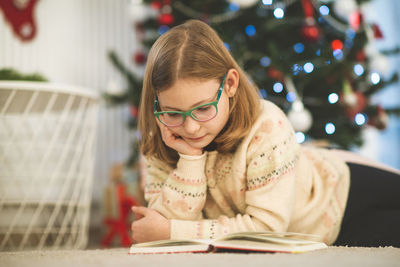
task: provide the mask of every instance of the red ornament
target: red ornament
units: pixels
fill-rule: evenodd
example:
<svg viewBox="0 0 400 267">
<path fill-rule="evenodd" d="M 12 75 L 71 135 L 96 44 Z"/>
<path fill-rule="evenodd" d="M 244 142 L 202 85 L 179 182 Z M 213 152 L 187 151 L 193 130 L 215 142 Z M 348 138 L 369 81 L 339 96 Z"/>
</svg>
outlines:
<svg viewBox="0 0 400 267">
<path fill-rule="evenodd" d="M 374 35 L 375 38 L 378 39 L 382 39 L 383 37 L 382 31 L 380 29 L 378 25 L 374 23 L 372 26 L 373 31 Z"/>
<path fill-rule="evenodd" d="M 365 62 L 366 59 L 366 55 L 364 51 L 362 50 L 361 50 L 357 52 L 356 55 L 356 60 L 360 62 Z"/>
<path fill-rule="evenodd" d="M 337 40 L 333 40 L 331 43 L 331 46 L 332 50 L 342 50 L 343 46 L 343 42 L 341 40 L 335 39 Z"/>
<path fill-rule="evenodd" d="M 167 13 L 163 13 L 165 14 L 161 14 L 158 19 L 159 24 L 164 25 L 169 25 L 173 23 L 174 19 L 174 18 L 171 14 Z"/>
<path fill-rule="evenodd" d="M 159 1 L 155 1 L 151 3 L 151 7 L 156 10 L 160 10 L 162 6 L 162 3 Z"/>
<path fill-rule="evenodd" d="M 362 14 L 358 11 L 351 13 L 349 17 L 349 23 L 352 29 L 357 31 L 360 27 L 360 26 L 363 22 L 363 18 Z"/>
<path fill-rule="evenodd" d="M 317 42 L 321 37 L 321 31 L 317 25 L 313 23 L 311 24 L 307 24 L 303 26 L 301 30 L 301 34 L 302 38 L 306 41 L 313 42 Z"/>
<path fill-rule="evenodd" d="M 4 16 L 6 21 L 10 23 L 14 32 L 18 38 L 22 41 L 31 41 L 35 37 L 37 30 L 36 24 L 34 20 L 34 9 L 38 1 L 39 0 L 27 0 L 21 3 L 20 1 L 12 0 L 0 0 L 0 9 L 3 10 Z"/>
<path fill-rule="evenodd" d="M 138 116 L 139 111 L 137 106 L 131 106 L 130 109 L 130 113 L 133 118 L 137 118 Z"/>
<path fill-rule="evenodd" d="M 381 105 L 378 105 L 376 110 L 376 114 L 372 115 L 369 119 L 367 123 L 367 124 L 375 127 L 380 130 L 385 130 L 388 124 L 389 118 L 386 112 Z"/>
<path fill-rule="evenodd" d="M 282 72 L 273 67 L 269 67 L 267 72 L 268 76 L 275 80 L 277 80 L 282 82 L 284 80 L 284 76 Z"/>
<path fill-rule="evenodd" d="M 304 14 L 306 18 L 310 18 L 311 16 L 311 19 L 314 15 L 314 9 L 312 4 L 310 0 L 302 0 L 302 6 Z"/>
<path fill-rule="evenodd" d="M 302 28 L 301 31 L 301 35 L 303 39 L 310 42 L 314 42 L 318 41 L 321 37 L 321 32 L 315 21 L 314 16 L 314 8 L 311 2 L 311 0 L 302 0 L 302 6 L 305 17 L 305 24 Z"/>
<path fill-rule="evenodd" d="M 137 52 L 134 56 L 134 62 L 137 64 L 142 64 L 144 63 L 146 59 L 145 54 L 141 52 Z"/>
</svg>

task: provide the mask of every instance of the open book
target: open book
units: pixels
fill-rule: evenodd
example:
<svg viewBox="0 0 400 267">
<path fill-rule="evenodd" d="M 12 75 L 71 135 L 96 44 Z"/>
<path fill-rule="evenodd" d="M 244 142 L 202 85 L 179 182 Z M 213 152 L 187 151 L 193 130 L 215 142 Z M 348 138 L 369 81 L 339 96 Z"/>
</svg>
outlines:
<svg viewBox="0 0 400 267">
<path fill-rule="evenodd" d="M 181 240 L 164 240 L 141 243 L 132 245 L 129 254 L 144 254 L 167 253 L 190 253 L 201 252 L 205 253 L 210 252 L 227 251 L 258 252 L 271 252 L 294 253 L 298 253 L 320 249 L 327 248 L 326 244 L 321 242 L 306 240 L 316 236 L 296 233 L 252 232 L 243 232 L 239 233 L 228 234 L 217 239 L 203 239 Z"/>
</svg>

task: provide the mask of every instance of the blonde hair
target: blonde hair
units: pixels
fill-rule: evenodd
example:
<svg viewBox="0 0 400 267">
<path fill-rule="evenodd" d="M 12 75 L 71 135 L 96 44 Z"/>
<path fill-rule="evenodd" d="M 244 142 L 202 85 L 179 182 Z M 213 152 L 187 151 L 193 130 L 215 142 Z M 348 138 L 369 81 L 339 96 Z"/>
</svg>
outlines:
<svg viewBox="0 0 400 267">
<path fill-rule="evenodd" d="M 144 78 L 139 119 L 139 129 L 142 133 L 141 152 L 148 158 L 154 157 L 174 167 L 179 157 L 176 151 L 168 147 L 163 143 L 160 130 L 157 125 L 155 116 L 153 114 L 153 109 L 156 92 L 167 89 L 172 86 L 179 79 L 193 78 L 206 80 L 217 79 L 221 81 L 229 69 L 236 69 L 239 74 L 239 85 L 235 95 L 230 98 L 230 116 L 226 125 L 213 142 L 217 151 L 221 153 L 228 153 L 233 152 L 239 143 L 249 132 L 258 115 L 259 103 L 259 98 L 257 91 L 225 47 L 222 41 L 214 30 L 205 23 L 197 20 L 191 20 L 173 28 L 163 35 L 159 37 L 152 47 L 148 56 Z"/>
</svg>

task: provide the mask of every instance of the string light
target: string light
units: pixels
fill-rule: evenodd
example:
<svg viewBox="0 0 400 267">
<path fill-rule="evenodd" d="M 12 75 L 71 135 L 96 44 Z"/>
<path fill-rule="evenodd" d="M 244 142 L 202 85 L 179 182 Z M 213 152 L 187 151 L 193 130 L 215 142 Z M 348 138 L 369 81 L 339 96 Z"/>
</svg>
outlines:
<svg viewBox="0 0 400 267">
<path fill-rule="evenodd" d="M 360 126 L 366 123 L 367 119 L 366 115 L 361 113 L 357 113 L 354 118 L 355 123 Z"/>
<path fill-rule="evenodd" d="M 307 73 L 311 73 L 314 69 L 314 65 L 310 62 L 306 62 L 308 63 L 305 63 L 303 67 L 305 72 Z"/>
<path fill-rule="evenodd" d="M 272 5 L 273 1 L 274 0 L 264 0 L 261 2 L 265 5 Z"/>
<path fill-rule="evenodd" d="M 339 50 L 335 50 L 333 51 L 333 55 L 337 60 L 341 60 L 343 57 L 343 51 L 338 49 Z"/>
<path fill-rule="evenodd" d="M 294 64 L 292 67 L 293 75 L 297 75 L 301 70 L 302 72 L 302 66 L 301 66 L 298 64 Z"/>
<path fill-rule="evenodd" d="M 281 93 L 283 90 L 283 84 L 279 82 L 276 82 L 273 86 L 273 88 L 274 92 L 279 93 Z"/>
<path fill-rule="evenodd" d="M 293 47 L 294 51 L 299 54 L 303 52 L 304 52 L 304 44 L 300 43 L 296 43 Z"/>
<path fill-rule="evenodd" d="M 284 10 L 281 8 L 276 8 L 273 13 L 275 18 L 280 19 L 282 19 L 283 18 L 285 14 L 284 15 Z"/>
<path fill-rule="evenodd" d="M 265 89 L 261 88 L 260 88 L 259 92 L 261 97 L 264 99 L 268 98 L 267 97 L 267 93 Z"/>
<path fill-rule="evenodd" d="M 287 93 L 286 97 L 287 101 L 292 103 L 293 102 L 297 99 L 295 98 L 297 98 L 295 93 L 294 92 L 290 92 L 288 93 Z"/>
<path fill-rule="evenodd" d="M 373 84 L 375 85 L 379 83 L 381 78 L 380 79 L 380 75 L 376 72 L 372 72 L 374 73 L 371 73 L 370 79 Z"/>
<path fill-rule="evenodd" d="M 271 59 L 269 57 L 265 56 L 261 58 L 260 61 L 261 66 L 266 67 L 268 67 L 271 63 Z"/>
<path fill-rule="evenodd" d="M 356 34 L 356 33 L 353 29 L 349 28 L 351 29 L 346 30 L 346 34 L 347 38 L 354 39 L 354 38 Z"/>
<path fill-rule="evenodd" d="M 300 144 L 304 142 L 305 140 L 305 134 L 301 132 L 296 132 L 296 135 L 295 133 L 297 143 L 301 143 Z"/>
<path fill-rule="evenodd" d="M 326 5 L 322 5 L 319 9 L 320 14 L 324 16 L 329 15 L 330 11 L 329 9 Z"/>
<path fill-rule="evenodd" d="M 162 35 L 167 32 L 170 28 L 166 25 L 161 25 L 158 29 L 159 36 L 160 35 Z"/>
<path fill-rule="evenodd" d="M 352 39 L 346 39 L 345 42 L 345 44 L 344 44 L 347 49 L 351 49 L 354 43 Z"/>
<path fill-rule="evenodd" d="M 229 11 L 230 11 L 234 12 L 239 11 L 240 7 L 237 3 L 230 3 L 229 6 Z"/>
<path fill-rule="evenodd" d="M 336 93 L 333 93 L 329 94 L 328 98 L 328 102 L 331 104 L 334 104 L 338 102 L 339 98 L 338 94 Z"/>
<path fill-rule="evenodd" d="M 254 36 L 256 32 L 256 30 L 254 26 L 252 25 L 247 25 L 245 29 L 246 34 L 249 36 Z"/>
<path fill-rule="evenodd" d="M 358 76 L 360 76 L 364 73 L 364 69 L 362 65 L 360 64 L 355 64 L 353 68 L 354 73 Z"/>
<path fill-rule="evenodd" d="M 330 122 L 326 124 L 325 127 L 325 132 L 329 135 L 333 134 L 336 130 L 336 128 L 334 124 Z"/>
</svg>

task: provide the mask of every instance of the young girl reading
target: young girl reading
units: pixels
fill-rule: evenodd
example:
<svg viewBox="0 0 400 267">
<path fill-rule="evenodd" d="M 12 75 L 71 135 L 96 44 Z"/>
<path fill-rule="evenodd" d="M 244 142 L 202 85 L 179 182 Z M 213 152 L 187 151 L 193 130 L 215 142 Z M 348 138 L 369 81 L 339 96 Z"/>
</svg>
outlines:
<svg viewBox="0 0 400 267">
<path fill-rule="evenodd" d="M 243 231 L 297 232 L 318 235 L 324 243 L 333 244 L 339 235 L 349 193 L 350 183 L 350 173 L 348 165 L 334 151 L 302 146 L 297 143 L 293 129 L 285 114 L 273 103 L 260 99 L 255 88 L 227 50 L 215 31 L 203 22 L 192 20 L 173 28 L 158 39 L 152 47 L 148 57 L 144 80 L 139 123 L 142 134 L 142 152 L 147 160 L 147 171 L 145 193 L 148 207 L 132 207 L 137 219 L 132 224 L 134 243 L 163 239 L 216 238 L 224 234 Z"/>
</svg>

